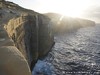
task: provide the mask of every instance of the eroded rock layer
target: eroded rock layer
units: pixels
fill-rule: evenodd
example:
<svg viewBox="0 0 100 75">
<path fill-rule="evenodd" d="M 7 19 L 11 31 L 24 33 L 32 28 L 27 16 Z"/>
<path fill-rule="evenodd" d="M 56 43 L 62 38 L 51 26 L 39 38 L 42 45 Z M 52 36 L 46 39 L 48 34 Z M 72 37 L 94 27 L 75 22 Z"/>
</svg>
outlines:
<svg viewBox="0 0 100 75">
<path fill-rule="evenodd" d="M 51 29 L 48 23 L 49 21 L 50 20 L 46 17 L 42 15 L 21 15 L 23 16 L 13 19 L 11 19 L 5 27 L 5 30 L 6 28 L 8 34 L 13 40 L 15 44 L 15 45 L 22 53 L 28 61 L 30 65 L 33 64 L 31 65 L 35 64 L 35 63 L 37 59 L 42 57 L 48 53 L 52 46 L 54 42 L 53 39 L 53 35 L 51 31 Z"/>
<path fill-rule="evenodd" d="M 29 64 L 31 68 L 32 69 L 38 59 L 41 58 L 46 55 L 51 48 L 54 42 L 53 39 L 53 35 L 51 31 L 52 31 L 50 27 L 50 24 L 48 24 L 50 20 L 50 19 L 43 15 L 36 12 L 35 11 L 23 8 L 16 4 L 15 3 L 3 0 L 0 0 L 0 50 L 1 54 L 2 54 L 2 50 L 3 50 L 1 47 L 6 46 L 3 48 L 7 48 L 4 50 L 8 51 L 8 46 L 11 46 L 11 50 L 10 50 L 12 53 L 13 49 L 16 50 L 20 50 L 18 51 L 22 53 L 23 58 L 24 60 L 25 59 L 24 63 L 26 63 L 28 62 L 28 66 L 27 64 L 24 65 L 27 66 L 27 67 L 24 68 L 28 70 L 26 71 L 27 73 L 30 69 L 29 68 Z M 17 56 L 18 55 L 14 55 L 13 57 L 17 60 L 15 61 L 19 60 L 18 61 L 17 63 L 14 64 L 16 64 L 19 63 L 20 67 L 18 68 L 19 67 L 14 68 L 17 70 L 18 69 L 21 67 L 22 60 L 21 62 L 22 59 L 16 59 Z M 29 74 L 14 74 L 15 72 L 15 71 L 11 74 L 13 75 L 31 75 Z M 3 65 L 3 67 L 5 66 L 1 62 L 0 65 L 1 66 Z M 17 49 L 13 48 L 12 50 L 12 47 L 16 47 Z M 2 61 L 2 57 L 1 56 L 0 61 Z M 17 54 L 16 51 L 13 53 L 16 54 Z M 7 57 L 8 60 L 11 57 Z M 14 69 L 10 67 L 9 67 L 9 69 Z M 2 71 L 6 72 L 6 70 L 2 70 Z M 5 57 L 6 53 L 5 55 L 3 55 L 1 55 Z M 3 68 L 0 67 L 0 68 L 1 69 Z M 5 58 L 4 60 L 6 61 Z M 11 60 L 13 61 L 13 59 Z M 9 62 L 8 64 L 10 64 Z M 13 63 L 11 63 L 13 64 L 15 63 Z M 21 72 L 23 72 L 22 70 Z M 1 71 L 0 73 L 1 75 Z M 7 75 L 9 75 L 8 73 Z"/>
</svg>

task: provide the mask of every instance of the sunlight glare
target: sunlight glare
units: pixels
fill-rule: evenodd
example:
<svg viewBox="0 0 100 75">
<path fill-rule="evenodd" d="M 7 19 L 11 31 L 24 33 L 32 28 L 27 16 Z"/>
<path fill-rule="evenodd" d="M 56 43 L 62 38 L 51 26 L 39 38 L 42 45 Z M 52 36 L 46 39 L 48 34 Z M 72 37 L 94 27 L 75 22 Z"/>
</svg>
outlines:
<svg viewBox="0 0 100 75">
<path fill-rule="evenodd" d="M 84 10 L 88 7 L 89 7 L 88 3 L 89 5 L 89 1 L 83 0 L 62 0 L 62 2 L 59 1 L 58 5 L 59 4 L 58 8 L 59 9 L 55 8 L 56 11 L 54 11 L 64 15 L 73 17 L 77 17 L 81 16 L 84 12 Z"/>
<path fill-rule="evenodd" d="M 43 1 L 39 3 L 44 7 L 38 10 L 40 10 L 44 12 L 48 12 L 47 11 L 59 13 L 63 15 L 74 17 L 78 17 L 82 15 L 84 13 L 84 9 L 85 11 L 89 6 L 91 2 L 91 0 L 47 0 L 49 1 L 45 0 L 41 0 Z M 42 3 L 44 4 L 41 4 Z"/>
</svg>

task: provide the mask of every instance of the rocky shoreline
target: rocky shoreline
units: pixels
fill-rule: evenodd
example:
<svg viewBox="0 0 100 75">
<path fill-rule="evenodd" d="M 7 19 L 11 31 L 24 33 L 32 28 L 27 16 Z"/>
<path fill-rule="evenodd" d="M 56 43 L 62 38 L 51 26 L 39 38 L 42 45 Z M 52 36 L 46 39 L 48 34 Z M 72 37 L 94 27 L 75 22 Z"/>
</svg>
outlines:
<svg viewBox="0 0 100 75">
<path fill-rule="evenodd" d="M 69 27 L 69 30 L 71 30 L 75 29 L 74 23 L 78 24 L 77 23 L 75 19 L 73 24 L 71 22 L 71 24 L 69 23 L 73 20 L 72 18 L 67 26 L 67 23 L 64 21 L 67 21 L 67 19 L 62 20 L 62 21 L 58 26 L 54 21 L 51 20 L 53 19 L 43 14 L 38 13 L 32 10 L 27 9 L 23 8 L 16 4 L 15 3 L 3 0 L 0 0 L 0 60 L 3 62 L 0 62 L 0 73 L 1 75 L 5 75 L 6 72 L 6 75 L 31 75 L 31 72 L 33 68 L 34 68 L 37 61 L 38 60 L 44 57 L 51 51 L 51 49 L 54 45 L 54 36 L 55 32 L 60 33 L 62 33 L 63 28 L 64 25 L 65 27 L 64 31 L 64 32 L 68 30 L 67 28 Z M 94 26 L 96 24 L 92 21 L 85 20 L 86 24 L 85 22 L 84 25 L 91 24 L 91 26 Z M 62 28 L 60 28 L 62 26 L 59 26 L 59 25 L 63 25 Z M 42 64 L 42 62 L 40 61 L 38 62 Z M 70 29 L 70 24 L 72 28 Z M 50 71 L 48 72 L 52 73 L 52 71 Z M 49 67 L 51 66 L 49 65 L 48 65 Z M 59 31 L 59 27 L 60 29 Z M 79 25 L 80 27 L 80 24 Z"/>
<path fill-rule="evenodd" d="M 100 75 L 100 39 L 99 41 L 100 35 L 100 25 L 97 25 L 93 27 L 81 28 L 75 32 L 68 33 L 60 35 L 56 35 L 55 38 L 55 45 L 49 53 L 44 59 L 40 60 L 36 63 L 35 67 L 32 73 L 34 74 L 32 75 L 38 75 L 35 73 L 38 73 L 44 75 Z"/>
</svg>

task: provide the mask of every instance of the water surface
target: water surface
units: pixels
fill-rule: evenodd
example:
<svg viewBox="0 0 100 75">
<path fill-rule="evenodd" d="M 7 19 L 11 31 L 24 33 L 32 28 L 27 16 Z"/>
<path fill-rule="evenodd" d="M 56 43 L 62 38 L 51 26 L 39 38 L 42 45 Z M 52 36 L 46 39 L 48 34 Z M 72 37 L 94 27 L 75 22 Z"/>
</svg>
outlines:
<svg viewBox="0 0 100 75">
<path fill-rule="evenodd" d="M 39 60 L 35 67 L 33 71 L 33 74 L 35 75 L 39 75 L 39 74 L 36 74 L 39 72 L 40 74 L 40 75 L 96 75 L 100 75 L 100 25 L 97 25 L 93 27 L 82 28 L 74 32 L 68 33 L 61 35 L 56 35 L 55 38 L 55 42 L 56 42 L 54 47 L 51 52 L 47 55 L 47 57 L 42 60 Z M 42 63 L 42 65 L 38 65 L 40 64 Z"/>
</svg>

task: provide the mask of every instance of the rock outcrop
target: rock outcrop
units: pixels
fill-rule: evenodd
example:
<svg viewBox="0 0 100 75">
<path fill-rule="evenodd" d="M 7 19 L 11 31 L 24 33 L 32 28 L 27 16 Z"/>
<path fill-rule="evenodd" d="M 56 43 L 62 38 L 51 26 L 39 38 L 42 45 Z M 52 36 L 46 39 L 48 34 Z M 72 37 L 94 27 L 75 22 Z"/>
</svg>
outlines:
<svg viewBox="0 0 100 75">
<path fill-rule="evenodd" d="M 3 66 L 1 67 L 0 68 L 0 74 L 3 75 L 1 72 L 1 70 L 3 74 L 5 72 L 8 74 L 6 75 L 30 75 L 30 72 L 29 65 L 32 71 L 32 69 L 38 59 L 43 57 L 49 52 L 52 47 L 54 43 L 53 35 L 52 31 L 50 27 L 50 24 L 48 24 L 50 20 L 49 18 L 43 15 L 31 10 L 27 9 L 25 9 L 16 4 L 15 3 L 3 0 L 0 0 L 0 53 L 1 53 L 0 57 L 0 61 L 4 61 L 7 65 L 0 62 L 0 66 Z M 5 56 L 7 55 L 5 54 L 10 55 L 11 53 L 11 57 L 9 56 Z M 9 62 L 7 64 L 8 60 L 5 59 L 9 59 Z M 11 72 L 11 69 L 13 69 L 13 72 Z M 8 70 L 5 69 L 9 69 L 8 72 L 6 72 Z M 4 50 L 5 52 L 2 51 Z M 15 69 L 14 67 L 15 65 Z M 4 70 L 3 68 L 4 66 Z M 19 72 L 20 70 L 20 74 Z M 8 51 L 8 54 L 7 53 Z M 19 52 L 21 53 L 18 53 Z M 19 73 L 16 73 L 17 72 Z"/>
<path fill-rule="evenodd" d="M 95 24 L 95 22 L 90 20 L 78 18 L 74 18 L 65 16 L 59 14 L 53 13 L 48 13 L 44 15 L 48 16 L 51 20 L 52 23 L 53 21 L 53 26 L 52 27 L 55 33 L 64 32 L 66 33 L 67 32 L 71 31 L 76 30 L 83 27 L 94 26 Z"/>
<path fill-rule="evenodd" d="M 8 35 L 4 28 L 1 26 L 0 27 L 0 75 L 31 75 L 31 72 L 28 64 L 25 58 L 22 54 L 14 45 L 14 43 L 12 39 L 8 37 Z"/>
<path fill-rule="evenodd" d="M 50 27 L 48 23 L 50 20 L 46 17 L 42 15 L 32 15 L 34 16 L 28 15 L 23 15 L 23 16 L 13 19 L 11 19 L 5 27 L 5 29 L 6 29 L 9 36 L 10 37 L 11 37 L 15 44 L 15 45 L 20 51 L 28 61 L 30 65 L 34 65 L 37 59 L 42 57 L 47 54 L 52 47 L 53 43 L 54 43 L 53 39 L 53 35 L 51 31 Z"/>
<path fill-rule="evenodd" d="M 31 75 L 31 73 L 29 69 L 28 64 L 26 61 L 26 60 L 21 53 L 16 47 L 12 46 L 2 46 L 4 47 L 0 47 L 0 75 Z"/>
</svg>

